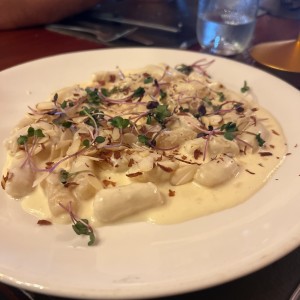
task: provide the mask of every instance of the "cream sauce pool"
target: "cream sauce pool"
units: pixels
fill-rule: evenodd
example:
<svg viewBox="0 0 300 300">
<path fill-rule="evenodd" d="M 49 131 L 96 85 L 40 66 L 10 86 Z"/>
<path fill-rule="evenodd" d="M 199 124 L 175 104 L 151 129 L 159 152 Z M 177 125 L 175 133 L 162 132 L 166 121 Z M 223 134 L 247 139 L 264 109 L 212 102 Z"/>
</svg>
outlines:
<svg viewBox="0 0 300 300">
<path fill-rule="evenodd" d="M 168 224 L 177 223 L 196 218 L 233 207 L 247 200 L 265 184 L 270 178 L 283 161 L 287 152 L 287 147 L 284 135 L 279 124 L 268 112 L 261 108 L 256 113 L 258 118 L 265 119 L 264 124 L 270 133 L 270 137 L 268 141 L 268 148 L 258 152 L 269 152 L 270 155 L 265 156 L 259 153 L 241 155 L 236 158 L 242 169 L 237 176 L 224 184 L 211 188 L 199 185 L 193 182 L 178 186 L 173 186 L 166 183 L 158 185 L 165 201 L 164 205 L 155 207 L 138 213 L 123 219 L 116 223 L 129 222 L 145 221 L 157 224 Z M 68 220 L 59 218 L 54 219 L 49 210 L 46 198 L 42 190 L 39 186 L 33 193 L 22 199 L 22 206 L 24 210 L 40 219 L 46 219 L 61 223 L 68 222 Z M 96 221 L 93 215 L 93 204 L 94 198 L 87 200 L 78 213 L 83 218 L 88 218 L 96 226 L 104 225 Z M 104 176 L 111 181 L 118 182 L 118 185 L 123 185 L 131 183 L 129 179 L 124 178 L 124 174 L 107 172 Z M 174 196 L 169 195 L 169 190 L 174 191 Z"/>
<path fill-rule="evenodd" d="M 251 93 L 236 93 L 227 89 L 223 84 L 214 81 L 203 73 L 194 71 L 188 74 L 166 65 L 159 65 L 126 72 L 115 71 L 99 73 L 89 85 L 69 87 L 57 92 L 49 101 L 38 103 L 20 123 L 5 143 L 9 156 L 1 185 L 12 198 L 20 198 L 24 210 L 40 219 L 44 219 L 59 223 L 70 223 L 70 210 L 80 218 L 88 219 L 94 226 L 101 226 L 99 215 L 93 205 L 98 202 L 101 189 L 112 187 L 104 185 L 104 181 L 113 182 L 117 187 L 127 185 L 133 190 L 129 184 L 151 178 L 157 186 L 164 203 L 155 202 L 156 206 L 124 217 L 114 223 L 145 221 L 157 224 L 170 224 L 182 222 L 232 207 L 246 201 L 264 185 L 284 160 L 287 150 L 285 138 L 280 126 L 270 113 L 254 103 Z M 224 183 L 217 182 L 211 187 L 197 177 L 198 171 L 204 170 L 211 161 L 217 162 L 222 155 L 231 161 L 236 171 L 226 173 L 225 166 L 221 177 L 227 177 Z M 165 171 L 172 176 L 182 167 L 190 164 L 200 165 L 195 176 L 184 184 L 177 185 L 185 174 L 177 180 L 162 180 L 154 174 Z M 61 169 L 68 175 L 66 181 L 61 181 Z M 167 163 L 162 169 L 160 163 Z M 32 191 L 33 184 L 37 187 Z M 142 175 L 139 179 L 133 177 Z"/>
</svg>

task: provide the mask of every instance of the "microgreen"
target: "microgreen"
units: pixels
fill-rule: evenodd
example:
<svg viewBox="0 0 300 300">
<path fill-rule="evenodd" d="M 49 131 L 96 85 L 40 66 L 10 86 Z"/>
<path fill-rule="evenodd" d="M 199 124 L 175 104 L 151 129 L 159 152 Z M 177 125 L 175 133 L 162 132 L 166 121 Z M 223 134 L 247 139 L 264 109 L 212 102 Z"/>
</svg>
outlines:
<svg viewBox="0 0 300 300">
<path fill-rule="evenodd" d="M 264 145 L 265 141 L 265 140 L 261 138 L 261 134 L 259 133 L 255 136 L 259 146 L 262 147 Z"/>
<path fill-rule="evenodd" d="M 68 106 L 69 107 L 73 107 L 74 106 L 74 102 L 70 100 L 66 101 L 65 99 L 61 104 L 62 105 L 60 105 L 62 109 L 64 109 Z"/>
<path fill-rule="evenodd" d="M 101 92 L 105 97 L 109 97 L 114 94 L 118 92 L 119 91 L 118 87 L 114 87 L 110 90 L 109 90 L 105 88 L 101 88 Z"/>
<path fill-rule="evenodd" d="M 122 117 L 118 116 L 115 117 L 110 120 L 110 121 L 112 125 L 112 126 L 116 127 L 120 129 L 124 129 L 129 126 L 130 122 L 128 119 L 123 119 Z"/>
<path fill-rule="evenodd" d="M 138 135 L 138 140 L 139 142 L 148 146 L 149 146 L 150 143 L 149 142 L 150 139 L 146 136 L 144 135 Z"/>
<path fill-rule="evenodd" d="M 139 98 L 143 97 L 145 93 L 145 89 L 142 87 L 138 87 L 133 93 L 132 98 Z"/>
<path fill-rule="evenodd" d="M 79 219 L 81 220 L 76 220 L 72 226 L 73 229 L 77 235 L 88 235 L 90 239 L 88 243 L 89 246 L 93 245 L 95 242 L 95 236 L 93 231 L 89 224 L 88 220 L 86 219 Z"/>
<path fill-rule="evenodd" d="M 72 227 L 76 234 L 79 235 L 87 235 L 89 236 L 89 240 L 88 245 L 91 246 L 95 243 L 96 240 L 95 235 L 93 229 L 89 223 L 90 222 L 86 219 L 80 219 L 73 213 L 71 205 L 72 204 L 70 201 L 68 206 L 64 206 L 61 202 L 57 203 L 65 210 L 69 213 L 71 220 L 73 224 Z"/>
<path fill-rule="evenodd" d="M 104 115 L 103 112 L 98 109 L 97 108 L 84 106 L 82 110 L 80 112 L 79 110 L 79 115 L 83 116 L 85 115 L 89 117 L 90 118 L 86 120 L 85 123 L 96 128 L 100 123 L 99 122 L 103 119 Z"/>
<path fill-rule="evenodd" d="M 151 76 L 148 76 L 148 77 L 144 79 L 144 84 L 152 83 L 154 80 Z"/>
<path fill-rule="evenodd" d="M 67 101 L 63 101 L 61 104 L 61 108 L 64 109 L 67 107 Z"/>
<path fill-rule="evenodd" d="M 98 93 L 98 89 L 96 89 L 86 88 L 85 90 L 87 94 L 87 100 L 89 104 L 94 105 L 99 105 L 101 101 L 100 102 L 100 97 Z"/>
<path fill-rule="evenodd" d="M 45 137 L 45 136 L 42 131 L 41 129 L 35 129 L 34 132 L 34 136 L 40 138 L 41 137 Z"/>
<path fill-rule="evenodd" d="M 219 101 L 222 102 L 226 99 L 224 93 L 222 92 L 217 92 L 217 94 L 219 97 Z"/>
<path fill-rule="evenodd" d="M 193 67 L 192 66 L 184 65 L 186 64 L 182 64 L 177 66 L 176 65 L 175 69 L 180 72 L 186 75 L 188 75 L 193 71 Z"/>
<path fill-rule="evenodd" d="M 212 102 L 210 98 L 207 96 L 206 95 L 203 99 L 203 101 L 209 105 L 210 106 L 212 106 Z"/>
<path fill-rule="evenodd" d="M 151 115 L 149 114 L 147 115 L 146 124 L 150 125 L 152 120 Z"/>
<path fill-rule="evenodd" d="M 167 96 L 167 93 L 165 92 L 166 91 L 160 90 L 160 101 L 164 100 Z"/>
<path fill-rule="evenodd" d="M 95 142 L 98 143 L 103 143 L 105 140 L 105 138 L 101 136 L 98 136 L 95 138 Z"/>
<path fill-rule="evenodd" d="M 238 129 L 235 123 L 231 122 L 229 122 L 227 123 L 222 125 L 220 129 L 222 131 L 224 131 L 224 138 L 226 138 L 228 140 L 233 140 L 235 137 L 236 133 L 238 130 Z"/>
<path fill-rule="evenodd" d="M 247 85 L 247 81 L 244 81 L 244 84 L 242 88 L 241 87 L 241 92 L 244 93 L 248 91 L 249 89 L 250 91 L 250 87 Z"/>
<path fill-rule="evenodd" d="M 31 137 L 35 137 L 38 138 L 45 137 L 45 136 L 40 128 L 36 129 L 30 126 L 27 131 L 27 135 L 20 135 L 17 140 L 17 142 L 19 145 L 23 145 L 29 141 L 27 140 Z"/>
<path fill-rule="evenodd" d="M 87 148 L 90 146 L 90 141 L 87 139 L 86 139 L 82 141 L 82 145 Z"/>
<path fill-rule="evenodd" d="M 72 126 L 72 122 L 68 121 L 64 121 L 61 125 L 66 128 L 70 128 Z"/>
<path fill-rule="evenodd" d="M 56 92 L 53 97 L 53 100 L 51 100 L 55 103 L 56 103 L 58 99 L 58 95 Z"/>
<path fill-rule="evenodd" d="M 29 127 L 27 131 L 27 136 L 29 137 L 33 137 L 34 135 L 35 130 L 34 129 L 33 127 Z"/>
<path fill-rule="evenodd" d="M 154 110 L 153 108 L 152 114 L 156 121 L 161 124 L 164 125 L 165 121 L 165 117 L 166 118 L 171 116 L 171 112 L 168 109 L 167 105 L 158 105 Z"/>
<path fill-rule="evenodd" d="M 28 136 L 26 135 L 20 135 L 17 140 L 17 143 L 20 145 L 25 145 L 23 144 L 27 143 L 28 139 Z"/>
</svg>

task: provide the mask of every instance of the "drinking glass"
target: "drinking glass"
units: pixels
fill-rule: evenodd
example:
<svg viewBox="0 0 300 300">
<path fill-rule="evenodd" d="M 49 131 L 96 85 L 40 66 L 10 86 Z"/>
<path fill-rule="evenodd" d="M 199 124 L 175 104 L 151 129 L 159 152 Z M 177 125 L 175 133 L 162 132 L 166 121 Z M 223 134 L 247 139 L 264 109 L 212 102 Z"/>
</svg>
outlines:
<svg viewBox="0 0 300 300">
<path fill-rule="evenodd" d="M 256 17 L 258 6 L 258 0 L 199 0 L 198 4 L 197 27 L 197 35 L 198 41 L 203 49 L 208 52 L 215 54 L 228 56 L 238 54 L 244 51 L 249 46 L 254 32 Z"/>
</svg>

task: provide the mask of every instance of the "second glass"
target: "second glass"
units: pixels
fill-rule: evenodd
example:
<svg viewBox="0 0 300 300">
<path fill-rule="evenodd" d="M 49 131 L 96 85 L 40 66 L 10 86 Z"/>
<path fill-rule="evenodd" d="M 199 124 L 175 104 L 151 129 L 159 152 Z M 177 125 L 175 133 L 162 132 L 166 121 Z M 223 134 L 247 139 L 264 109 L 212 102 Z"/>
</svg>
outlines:
<svg viewBox="0 0 300 300">
<path fill-rule="evenodd" d="M 214 54 L 229 56 L 243 52 L 249 45 L 251 41 L 255 27 L 256 15 L 258 7 L 258 0 L 199 0 L 198 8 L 197 27 L 197 37 L 200 44 L 203 49 Z"/>
</svg>

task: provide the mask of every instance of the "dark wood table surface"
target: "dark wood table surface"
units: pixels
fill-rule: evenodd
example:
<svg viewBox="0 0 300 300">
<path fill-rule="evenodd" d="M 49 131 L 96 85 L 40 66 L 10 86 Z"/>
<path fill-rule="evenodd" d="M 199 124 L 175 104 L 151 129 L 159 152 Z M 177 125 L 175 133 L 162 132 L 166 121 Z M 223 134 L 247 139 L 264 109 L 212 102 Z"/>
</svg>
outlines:
<svg viewBox="0 0 300 300">
<path fill-rule="evenodd" d="M 300 247 L 281 259 L 266 267 L 256 272 L 231 282 L 204 290 L 165 298 L 163 299 L 188 299 L 211 300 L 223 299 L 262 300 L 287 300 L 300 281 Z M 131 47 L 141 45 L 126 41 L 109 45 L 104 45 L 91 39 L 87 39 L 64 35 L 47 30 L 43 27 L 30 28 L 6 31 L 0 31 L 0 71 L 28 61 L 48 56 L 69 52 L 125 46 Z M 107 0 L 97 9 L 105 11 L 111 10 L 120 14 L 127 14 L 132 17 L 136 17 L 134 13 L 140 15 L 139 11 L 152 12 L 152 22 L 161 22 L 162 16 L 164 20 L 173 13 L 184 23 L 185 33 L 174 38 L 170 38 L 171 44 L 167 45 L 168 35 L 164 33 L 159 33 L 148 30 L 139 29 L 140 33 L 156 41 L 152 46 L 175 48 L 185 41 L 195 41 L 196 36 L 195 34 L 196 0 L 176 1 L 163 1 L 153 0 L 149 1 L 135 0 Z M 255 33 L 253 40 L 253 45 L 263 42 L 276 40 L 295 39 L 300 28 L 300 18 L 281 18 L 262 13 L 258 18 Z M 300 74 L 290 74 L 267 69 L 253 62 L 247 53 L 232 58 L 263 69 L 280 77 L 296 87 L 300 88 Z M 0 299 L 30 299 L 21 291 L 16 288 L 0 283 Z M 42 300 L 59 299 L 50 295 L 31 294 L 32 299 Z M 195 42 L 188 46 L 189 51 L 201 51 L 200 47 Z M 137 10 L 129 10 L 134 6 Z"/>
</svg>

